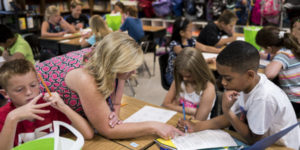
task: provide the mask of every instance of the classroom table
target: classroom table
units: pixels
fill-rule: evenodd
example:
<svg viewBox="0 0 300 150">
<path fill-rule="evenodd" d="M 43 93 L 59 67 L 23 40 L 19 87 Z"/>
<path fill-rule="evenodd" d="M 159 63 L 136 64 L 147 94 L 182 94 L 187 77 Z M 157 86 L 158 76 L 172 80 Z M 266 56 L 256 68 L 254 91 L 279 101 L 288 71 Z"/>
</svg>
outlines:
<svg viewBox="0 0 300 150">
<path fill-rule="evenodd" d="M 39 37 L 40 45 L 42 49 L 47 49 L 56 50 L 61 54 L 60 48 L 59 41 L 69 39 L 77 38 L 81 36 L 82 35 L 78 32 L 79 33 L 70 34 L 66 34 L 70 36 L 54 37 Z"/>
<path fill-rule="evenodd" d="M 64 54 L 65 53 L 72 51 L 79 50 L 82 48 L 80 42 L 82 40 L 84 40 L 80 37 L 77 37 L 77 38 L 62 40 L 58 42 L 59 44 L 60 52 Z"/>
<path fill-rule="evenodd" d="M 149 26 L 143 25 L 143 29 L 145 33 L 145 37 L 146 36 L 149 38 L 146 40 L 151 40 L 149 41 L 155 42 L 154 40 L 157 38 L 161 40 L 166 34 L 166 28 L 161 26 Z M 156 55 L 156 45 L 155 48 L 153 50 L 154 55 L 153 62 L 153 76 L 155 75 L 155 71 Z"/>
</svg>

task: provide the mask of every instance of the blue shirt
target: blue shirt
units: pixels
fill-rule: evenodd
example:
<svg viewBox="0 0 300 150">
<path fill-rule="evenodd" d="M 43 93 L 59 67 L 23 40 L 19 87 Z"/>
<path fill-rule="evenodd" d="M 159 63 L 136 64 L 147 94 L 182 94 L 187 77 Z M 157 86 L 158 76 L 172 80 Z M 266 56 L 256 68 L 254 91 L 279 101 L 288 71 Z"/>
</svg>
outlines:
<svg viewBox="0 0 300 150">
<path fill-rule="evenodd" d="M 128 34 L 134 39 L 138 42 L 140 42 L 141 38 L 145 37 L 144 36 L 144 33 L 142 23 L 140 19 L 131 17 L 127 17 L 123 24 L 122 25 L 120 29 L 122 31 L 124 31 L 128 30 Z"/>
<path fill-rule="evenodd" d="M 92 45 L 96 43 L 96 40 L 95 35 L 93 35 L 86 41 L 91 45 Z"/>
</svg>

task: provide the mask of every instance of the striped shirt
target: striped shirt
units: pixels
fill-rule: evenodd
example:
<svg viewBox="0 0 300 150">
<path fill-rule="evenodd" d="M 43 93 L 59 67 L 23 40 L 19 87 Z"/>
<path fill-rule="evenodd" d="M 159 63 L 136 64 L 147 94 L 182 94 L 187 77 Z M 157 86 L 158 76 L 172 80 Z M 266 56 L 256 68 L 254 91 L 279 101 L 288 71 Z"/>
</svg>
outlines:
<svg viewBox="0 0 300 150">
<path fill-rule="evenodd" d="M 300 60 L 295 57 L 291 50 L 285 49 L 281 49 L 278 53 L 274 58 L 273 61 L 277 61 L 281 63 L 282 64 L 282 68 L 280 72 L 279 73 L 279 81 L 281 88 L 285 91 L 289 98 L 292 102 L 300 103 Z"/>
</svg>

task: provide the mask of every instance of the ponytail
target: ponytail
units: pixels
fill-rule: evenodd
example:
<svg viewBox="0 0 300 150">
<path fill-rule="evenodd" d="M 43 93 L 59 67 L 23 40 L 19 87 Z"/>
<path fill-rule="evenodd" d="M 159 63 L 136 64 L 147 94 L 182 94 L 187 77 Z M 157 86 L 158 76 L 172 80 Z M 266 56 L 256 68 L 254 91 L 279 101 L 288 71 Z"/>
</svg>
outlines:
<svg viewBox="0 0 300 150">
<path fill-rule="evenodd" d="M 296 37 L 295 37 L 292 35 L 288 33 L 285 33 L 283 39 L 283 46 L 289 49 L 290 49 L 297 59 L 300 59 L 300 45 L 297 41 Z"/>
</svg>

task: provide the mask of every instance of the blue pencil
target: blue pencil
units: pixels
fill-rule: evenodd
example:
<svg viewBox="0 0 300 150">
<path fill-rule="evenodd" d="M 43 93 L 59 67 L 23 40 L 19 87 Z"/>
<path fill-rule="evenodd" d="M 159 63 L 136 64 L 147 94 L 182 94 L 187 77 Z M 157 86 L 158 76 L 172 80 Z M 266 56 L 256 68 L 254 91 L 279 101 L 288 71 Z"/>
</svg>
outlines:
<svg viewBox="0 0 300 150">
<path fill-rule="evenodd" d="M 183 101 L 182 106 L 183 112 L 183 116 L 184 118 L 182 119 L 186 120 L 185 109 L 185 105 Z M 184 126 L 185 133 L 187 133 L 187 128 L 188 127 Z"/>
</svg>

